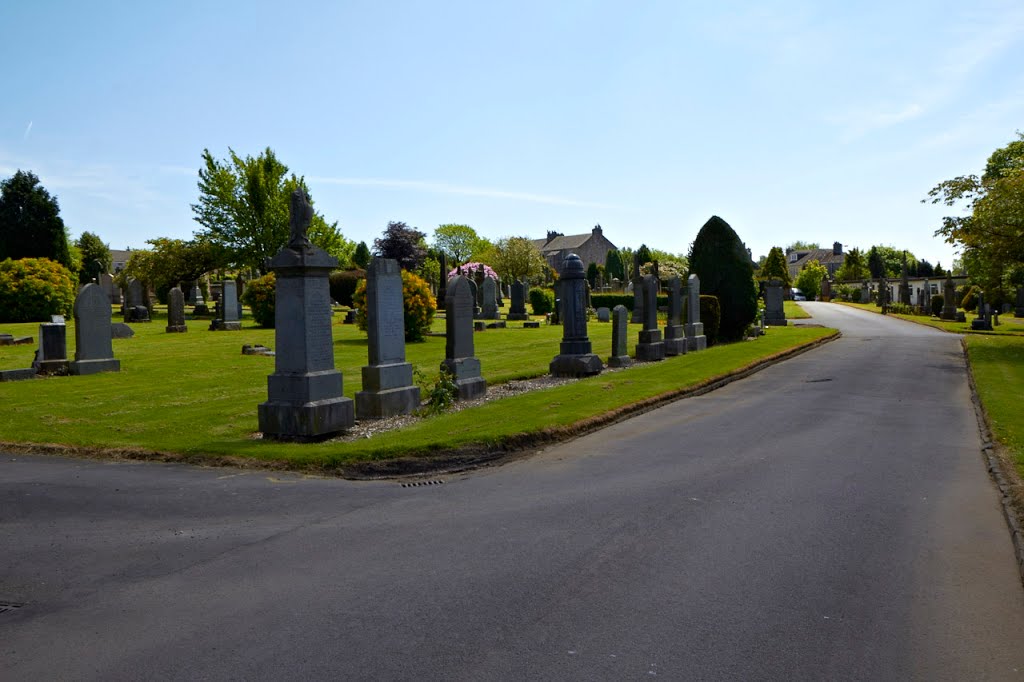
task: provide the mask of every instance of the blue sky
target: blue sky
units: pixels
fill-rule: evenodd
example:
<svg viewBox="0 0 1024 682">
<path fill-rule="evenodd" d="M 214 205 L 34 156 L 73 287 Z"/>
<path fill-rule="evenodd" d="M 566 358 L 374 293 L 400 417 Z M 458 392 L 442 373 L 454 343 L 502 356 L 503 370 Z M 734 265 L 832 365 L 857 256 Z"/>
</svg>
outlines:
<svg viewBox="0 0 1024 682">
<path fill-rule="evenodd" d="M 0 4 L 0 58 L 5 66 L 0 111 L 0 177 L 30 168 L 57 197 L 72 235 L 93 230 L 114 248 L 143 247 L 148 237 L 191 237 L 199 158 L 204 147 L 223 159 L 230 147 L 244 156 L 270 146 L 293 171 L 306 177 L 316 206 L 350 238 L 371 244 L 390 220 L 403 220 L 429 234 L 440 223 L 469 223 L 484 237 L 587 232 L 597 222 L 616 245 L 685 252 L 702 224 L 714 213 L 729 221 L 756 256 L 796 240 L 864 247 L 885 243 L 949 265 L 954 249 L 932 236 L 945 209 L 919 203 L 933 184 L 956 175 L 980 171 L 988 155 L 1024 129 L 1024 8 L 1020 0 L 960 2 L 456 2 L 36 2 Z"/>
</svg>

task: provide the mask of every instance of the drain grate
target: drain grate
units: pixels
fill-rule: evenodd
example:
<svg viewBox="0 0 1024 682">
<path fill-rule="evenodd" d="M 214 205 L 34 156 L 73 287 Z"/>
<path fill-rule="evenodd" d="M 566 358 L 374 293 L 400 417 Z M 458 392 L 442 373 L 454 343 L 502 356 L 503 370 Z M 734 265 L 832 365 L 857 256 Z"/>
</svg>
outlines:
<svg viewBox="0 0 1024 682">
<path fill-rule="evenodd" d="M 834 380 L 831 378 L 822 378 L 820 379 L 815 379 L 805 380 L 805 383 L 815 383 L 830 382 Z"/>
<path fill-rule="evenodd" d="M 437 479 L 433 480 L 420 481 L 403 483 L 402 482 L 401 487 L 406 488 L 426 486 L 436 485 L 440 485 L 444 483 L 444 480 Z"/>
<path fill-rule="evenodd" d="M 21 608 L 26 604 L 21 603 L 0 601 L 0 614 L 9 611 L 15 610 Z"/>
</svg>

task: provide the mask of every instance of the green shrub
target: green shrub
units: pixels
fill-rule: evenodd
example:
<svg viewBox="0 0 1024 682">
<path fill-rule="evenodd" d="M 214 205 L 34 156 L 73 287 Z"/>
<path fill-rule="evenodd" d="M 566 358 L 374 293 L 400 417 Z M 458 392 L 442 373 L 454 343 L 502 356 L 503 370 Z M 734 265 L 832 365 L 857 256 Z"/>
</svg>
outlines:
<svg viewBox="0 0 1024 682">
<path fill-rule="evenodd" d="M 941 313 L 945 303 L 943 295 L 939 294 L 940 295 L 932 295 L 930 302 L 930 306 L 931 314 L 937 317 L 941 316 Z"/>
<path fill-rule="evenodd" d="M 757 292 L 753 278 L 753 266 L 746 248 L 734 230 L 723 220 L 717 216 L 712 216 L 699 231 L 693 243 L 689 260 L 691 271 L 699 277 L 701 292 L 718 298 L 721 309 L 719 336 L 724 341 L 742 340 L 745 328 L 753 321 L 757 311 Z"/>
<path fill-rule="evenodd" d="M 49 321 L 51 315 L 71 316 L 77 291 L 77 278 L 64 266 L 47 258 L 26 258 L 15 260 L 8 258 L 0 263 L 0 322 L 22 322 Z"/>
<path fill-rule="evenodd" d="M 366 274 L 364 269 L 355 268 L 347 270 L 336 270 L 331 273 L 329 277 L 330 295 L 334 301 L 343 306 L 352 307 L 353 303 L 353 295 L 360 279 L 365 279 Z"/>
<path fill-rule="evenodd" d="M 275 328 L 276 275 L 272 272 L 264 276 L 248 282 L 241 297 L 242 303 L 248 306 L 251 310 L 255 321 L 258 326 L 269 328 Z"/>
<path fill-rule="evenodd" d="M 972 312 L 976 310 L 978 303 L 978 297 L 979 289 L 977 286 L 973 286 L 963 295 L 961 302 L 960 307 L 968 312 Z"/>
<path fill-rule="evenodd" d="M 529 294 L 529 300 L 534 315 L 542 315 L 550 313 L 554 310 L 555 298 L 553 291 L 549 289 L 535 287 L 530 289 Z"/>
<path fill-rule="evenodd" d="M 594 308 L 606 307 L 612 309 L 617 305 L 622 305 L 632 312 L 634 301 L 634 294 L 616 294 L 604 293 L 602 294 L 592 294 L 591 299 L 591 303 Z M 663 308 L 668 306 L 668 294 L 657 296 L 657 306 Z"/>
<path fill-rule="evenodd" d="M 704 333 L 707 339 L 707 344 L 709 347 L 715 345 L 718 340 L 721 317 L 721 310 L 718 298 L 710 295 L 700 295 L 700 320 L 704 327 Z"/>
<path fill-rule="evenodd" d="M 430 290 L 429 285 L 424 279 L 406 270 L 402 270 L 405 342 L 422 342 L 430 328 L 436 309 L 436 300 Z M 356 310 L 356 323 L 360 330 L 367 331 L 366 294 L 366 279 L 360 279 L 353 294 L 353 306 Z"/>
</svg>

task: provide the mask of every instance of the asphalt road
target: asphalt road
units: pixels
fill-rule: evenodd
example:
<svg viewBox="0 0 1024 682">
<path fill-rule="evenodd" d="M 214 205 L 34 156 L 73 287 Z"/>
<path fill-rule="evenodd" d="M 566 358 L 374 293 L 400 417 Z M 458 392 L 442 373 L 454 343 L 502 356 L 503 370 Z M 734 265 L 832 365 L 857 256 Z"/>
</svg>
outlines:
<svg viewBox="0 0 1024 682">
<path fill-rule="evenodd" d="M 987 477 L 957 337 L 835 305 L 808 304 L 820 322 L 843 329 L 844 338 L 699 398 L 687 399 L 517 462 L 418 487 L 170 465 L 13 456 L 0 458 L 0 601 L 27 605 L 0 613 L 0 679 L 120 679 L 559 679 L 998 680 L 1019 678 L 1024 670 L 1024 594 L 995 488 Z"/>
</svg>

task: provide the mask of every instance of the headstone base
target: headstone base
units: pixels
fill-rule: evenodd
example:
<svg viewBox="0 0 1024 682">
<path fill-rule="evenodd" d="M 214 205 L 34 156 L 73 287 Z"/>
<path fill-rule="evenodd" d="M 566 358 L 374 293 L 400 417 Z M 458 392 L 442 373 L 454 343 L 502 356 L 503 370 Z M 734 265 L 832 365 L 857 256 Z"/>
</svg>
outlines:
<svg viewBox="0 0 1024 682">
<path fill-rule="evenodd" d="M 628 367 L 632 365 L 632 358 L 626 354 L 621 356 L 610 356 L 607 363 L 609 367 L 618 368 Z"/>
<path fill-rule="evenodd" d="M 240 321 L 225 321 L 221 319 L 215 319 L 211 321 L 209 329 L 211 331 L 239 331 L 242 329 Z"/>
<path fill-rule="evenodd" d="M 165 328 L 166 333 L 183 333 L 188 331 L 187 325 L 170 325 Z"/>
<path fill-rule="evenodd" d="M 506 316 L 506 320 L 515 321 L 522 321 L 529 320 L 529 315 L 526 313 L 508 313 Z"/>
<path fill-rule="evenodd" d="M 482 397 L 486 394 L 486 380 L 480 375 L 481 367 L 479 359 L 475 357 L 465 357 L 467 358 L 447 359 L 440 364 L 441 369 L 450 373 L 453 377 L 458 390 L 457 400 L 470 400 Z"/>
<path fill-rule="evenodd" d="M 36 370 L 39 375 L 63 376 L 68 374 L 69 362 L 67 359 L 60 360 L 38 361 Z"/>
<path fill-rule="evenodd" d="M 29 379 L 36 378 L 37 372 L 35 368 L 26 368 L 20 369 L 0 370 L 0 382 L 25 380 Z"/>
<path fill-rule="evenodd" d="M 766 314 L 765 319 L 765 324 L 768 326 L 788 326 L 788 322 L 784 315 L 778 317 L 772 316 Z"/>
<path fill-rule="evenodd" d="M 356 415 L 360 419 L 376 419 L 399 415 L 409 414 L 420 407 L 420 388 L 413 385 L 413 372 L 411 363 L 395 363 L 386 365 L 371 365 L 362 367 L 362 377 L 364 390 L 356 393 L 355 400 Z"/>
<path fill-rule="evenodd" d="M 120 361 L 111 357 L 106 359 L 101 359 L 77 361 L 72 361 L 69 366 L 70 374 L 79 376 L 105 372 L 120 372 Z"/>
<path fill-rule="evenodd" d="M 665 356 L 675 356 L 685 354 L 688 349 L 685 333 L 685 327 L 682 325 L 666 325 L 664 333 Z"/>
<path fill-rule="evenodd" d="M 487 323 L 486 326 L 487 329 L 502 329 L 507 328 L 506 321 L 504 320 L 499 320 L 499 321 Z"/>
<path fill-rule="evenodd" d="M 971 321 L 971 326 L 972 330 L 983 330 L 992 331 L 993 329 L 992 323 L 988 319 L 977 318 Z"/>
<path fill-rule="evenodd" d="M 639 342 L 635 347 L 635 356 L 637 360 L 646 361 L 659 361 L 665 359 L 665 348 L 660 330 L 655 329 L 653 330 L 643 330 L 639 332 Z"/>
<path fill-rule="evenodd" d="M 194 307 L 193 312 L 193 316 L 207 316 L 210 314 L 209 307 L 205 304 L 199 304 Z"/>
<path fill-rule="evenodd" d="M 581 377 L 599 374 L 603 368 L 603 363 L 597 355 L 591 353 L 580 355 L 558 355 L 551 362 L 549 366 L 549 373 L 556 377 Z"/>
<path fill-rule="evenodd" d="M 523 328 L 534 329 L 540 329 L 540 321 L 525 321 L 523 324 Z"/>
<path fill-rule="evenodd" d="M 298 442 L 313 442 L 327 439 L 339 434 L 352 427 L 354 423 L 354 405 L 352 399 L 341 397 L 300 404 L 267 401 L 258 405 L 258 419 L 259 427 L 265 439 Z"/>
<path fill-rule="evenodd" d="M 944 307 L 940 315 L 940 319 L 945 320 L 951 321 L 956 319 L 956 309 Z"/>
<path fill-rule="evenodd" d="M 1014 309 L 1014 317 L 1019 318 L 1024 318 L 1024 307 L 1019 307 Z"/>
<path fill-rule="evenodd" d="M 686 340 L 687 342 L 687 348 L 688 352 L 699 352 L 707 349 L 707 339 L 705 335 L 701 335 L 697 336 L 688 336 Z"/>
<path fill-rule="evenodd" d="M 966 316 L 965 312 L 961 310 L 956 313 L 955 321 L 961 323 L 966 323 Z"/>
</svg>

